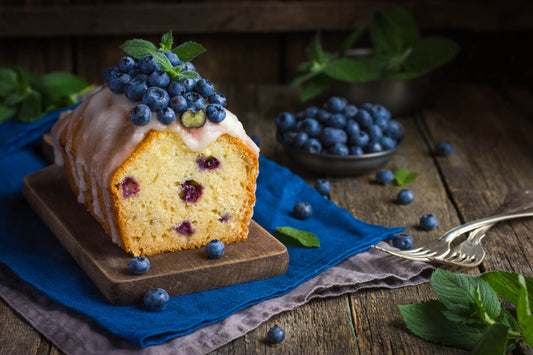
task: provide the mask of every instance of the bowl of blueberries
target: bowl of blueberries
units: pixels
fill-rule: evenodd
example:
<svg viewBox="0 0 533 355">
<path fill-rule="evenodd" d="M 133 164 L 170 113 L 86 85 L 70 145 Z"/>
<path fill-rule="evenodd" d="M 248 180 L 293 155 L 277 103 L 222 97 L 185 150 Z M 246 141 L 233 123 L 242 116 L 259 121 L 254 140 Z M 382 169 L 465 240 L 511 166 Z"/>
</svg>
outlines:
<svg viewBox="0 0 533 355">
<path fill-rule="evenodd" d="M 364 103 L 358 107 L 349 103 L 344 98 L 332 96 L 321 107 L 311 106 L 296 114 L 288 112 L 282 112 L 276 119 L 276 138 L 283 146 L 288 156 L 300 167 L 316 173 L 341 176 L 358 175 L 375 169 L 389 161 L 403 143 L 403 126 L 397 121 L 392 119 L 389 111 L 383 105 L 377 104 Z"/>
</svg>

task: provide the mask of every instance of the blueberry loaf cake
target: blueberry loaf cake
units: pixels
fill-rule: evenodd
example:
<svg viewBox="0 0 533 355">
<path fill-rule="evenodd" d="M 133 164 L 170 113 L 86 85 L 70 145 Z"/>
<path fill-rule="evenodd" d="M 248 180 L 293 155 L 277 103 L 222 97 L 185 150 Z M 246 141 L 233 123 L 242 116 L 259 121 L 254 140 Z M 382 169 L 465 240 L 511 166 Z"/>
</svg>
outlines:
<svg viewBox="0 0 533 355">
<path fill-rule="evenodd" d="M 226 243 L 246 240 L 254 206 L 259 149 L 247 135 L 237 117 L 225 108 L 225 97 L 217 93 L 209 80 L 199 78 L 190 62 L 183 63 L 174 51 L 162 51 L 166 60 L 156 53 L 123 57 L 119 65 L 107 69 L 104 77 L 105 85 L 96 91 L 73 111 L 61 117 L 52 129 L 56 164 L 63 165 L 69 184 L 80 202 L 85 205 L 115 243 L 134 256 L 147 255 L 199 247 L 216 238 Z M 169 65 L 175 71 L 162 70 Z"/>
</svg>

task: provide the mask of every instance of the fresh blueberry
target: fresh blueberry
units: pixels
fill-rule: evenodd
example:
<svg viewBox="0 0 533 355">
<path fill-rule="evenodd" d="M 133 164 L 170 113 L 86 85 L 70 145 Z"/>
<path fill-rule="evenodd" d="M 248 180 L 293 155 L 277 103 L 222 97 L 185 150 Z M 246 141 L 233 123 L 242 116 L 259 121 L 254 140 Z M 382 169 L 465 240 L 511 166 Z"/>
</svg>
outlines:
<svg viewBox="0 0 533 355">
<path fill-rule="evenodd" d="M 305 112 L 306 111 L 301 111 L 303 112 L 299 112 L 295 117 L 297 122 L 298 121 L 302 120 L 306 118 L 307 118 L 307 116 Z"/>
<path fill-rule="evenodd" d="M 151 311 L 158 312 L 164 310 L 169 300 L 169 294 L 164 289 L 158 288 L 151 289 L 144 295 L 143 302 L 146 308 Z"/>
<path fill-rule="evenodd" d="M 392 172 L 392 171 L 385 169 L 381 169 L 376 172 L 376 180 L 379 184 L 383 185 L 387 185 L 388 184 L 394 179 L 394 175 Z"/>
<path fill-rule="evenodd" d="M 350 140 L 353 138 L 351 137 L 355 137 L 359 135 L 360 129 L 359 124 L 355 121 L 350 119 L 350 120 L 347 121 L 345 128 L 344 128 L 347 133 Z"/>
<path fill-rule="evenodd" d="M 226 113 L 225 108 L 218 104 L 208 104 L 206 108 L 205 113 L 208 120 L 214 123 L 219 123 L 224 120 L 226 116 Z"/>
<path fill-rule="evenodd" d="M 133 77 L 132 78 L 131 82 L 135 83 L 138 82 L 147 82 L 149 76 L 141 72 L 138 72 L 129 76 Z"/>
<path fill-rule="evenodd" d="M 138 62 L 139 68 L 141 72 L 148 75 L 155 71 L 160 70 L 161 70 L 154 58 L 150 55 L 145 55 L 140 58 Z"/>
<path fill-rule="evenodd" d="M 374 106 L 373 104 L 369 103 L 364 103 L 361 105 L 361 109 L 363 109 L 367 111 L 367 112 L 371 112 Z"/>
<path fill-rule="evenodd" d="M 318 108 L 315 106 L 311 106 L 305 109 L 305 111 L 306 117 L 313 118 L 314 119 L 318 112 Z"/>
<path fill-rule="evenodd" d="M 341 113 L 343 110 L 345 106 L 345 101 L 339 97 L 333 96 L 334 97 L 330 97 L 328 101 L 326 102 L 324 108 L 328 111 L 332 113 Z"/>
<path fill-rule="evenodd" d="M 219 93 L 216 93 L 216 92 L 208 98 L 209 103 L 214 104 L 219 104 L 223 106 L 224 107 L 226 107 L 227 103 L 226 97 Z"/>
<path fill-rule="evenodd" d="M 311 205 L 307 202 L 298 202 L 294 207 L 293 211 L 293 215 L 294 217 L 299 219 L 304 220 L 308 218 L 312 215 L 313 211 Z"/>
<path fill-rule="evenodd" d="M 195 108 L 191 108 L 182 113 L 180 120 L 183 126 L 187 128 L 197 128 L 201 127 L 205 124 L 206 120 L 206 116 L 204 110 L 199 110 Z"/>
<path fill-rule="evenodd" d="M 399 122 L 394 120 L 390 120 L 388 123 L 387 127 L 384 132 L 385 135 L 391 138 L 396 140 L 400 140 L 403 136 L 403 127 Z"/>
<path fill-rule="evenodd" d="M 186 88 L 183 82 L 181 81 L 174 81 L 169 84 L 167 91 L 168 92 L 170 97 L 176 96 L 183 95 L 187 92 Z"/>
<path fill-rule="evenodd" d="M 134 81 L 129 83 L 131 84 L 127 86 L 127 88 L 125 92 L 126 96 L 130 101 L 135 102 L 142 101 L 142 99 L 144 95 L 148 89 L 148 85 L 143 81 L 139 81 L 134 80 Z"/>
<path fill-rule="evenodd" d="M 399 204 L 405 205 L 410 204 L 414 199 L 414 194 L 411 190 L 407 189 L 403 189 L 398 193 L 397 198 L 397 200 Z"/>
<path fill-rule="evenodd" d="M 147 105 L 151 110 L 156 111 L 163 108 L 167 107 L 169 103 L 170 98 L 166 90 L 156 87 L 150 87 L 146 92 L 143 97 L 143 104 Z"/>
<path fill-rule="evenodd" d="M 363 148 L 365 148 L 368 144 L 370 140 L 368 134 L 364 131 L 360 131 L 358 135 L 353 137 L 350 137 L 350 144 Z"/>
<path fill-rule="evenodd" d="M 329 147 L 328 152 L 329 153 L 335 155 L 341 156 L 345 156 L 349 155 L 349 149 L 345 144 L 341 143 L 335 143 L 333 146 Z"/>
<path fill-rule="evenodd" d="M 151 112 L 150 108 L 146 105 L 142 104 L 139 104 L 132 109 L 130 115 L 130 119 L 133 124 L 138 126 L 145 125 L 150 121 L 151 117 Z"/>
<path fill-rule="evenodd" d="M 367 130 L 372 126 L 373 122 L 373 121 L 372 117 L 370 113 L 364 109 L 360 109 L 355 116 L 355 119 L 358 123 L 361 129 L 366 130 Z"/>
<path fill-rule="evenodd" d="M 382 129 L 377 125 L 372 125 L 368 130 L 368 134 L 371 141 L 379 141 L 379 140 L 382 136 Z"/>
<path fill-rule="evenodd" d="M 380 117 L 374 119 L 374 124 L 378 126 L 382 129 L 382 131 L 386 130 L 389 121 L 384 119 Z"/>
<path fill-rule="evenodd" d="M 354 119 L 358 111 L 357 107 L 353 105 L 346 105 L 342 113 L 349 119 Z"/>
<path fill-rule="evenodd" d="M 124 73 L 128 73 L 134 69 L 136 65 L 136 64 L 135 60 L 131 57 L 130 56 L 126 56 L 121 59 L 118 66 L 119 70 L 123 72 Z"/>
<path fill-rule="evenodd" d="M 223 242 L 217 239 L 212 239 L 214 240 L 209 241 L 206 246 L 205 248 L 205 252 L 208 258 L 211 259 L 217 259 L 221 257 L 224 254 L 225 250 L 225 246 Z"/>
<path fill-rule="evenodd" d="M 391 138 L 386 136 L 382 136 L 379 141 L 379 142 L 382 146 L 384 150 L 388 150 L 392 149 L 396 146 L 396 142 Z"/>
<path fill-rule="evenodd" d="M 168 58 L 173 67 L 175 67 L 184 64 L 179 58 L 178 55 L 172 52 L 165 51 L 163 54 Z"/>
<path fill-rule="evenodd" d="M 350 149 L 350 155 L 360 156 L 365 154 L 362 148 L 358 146 L 350 146 L 349 151 Z"/>
<path fill-rule="evenodd" d="M 185 79 L 181 82 L 184 84 L 185 88 L 186 91 L 188 92 L 193 90 L 198 80 L 199 79 L 187 78 L 189 79 Z"/>
<path fill-rule="evenodd" d="M 384 151 L 382 145 L 378 142 L 370 142 L 370 143 L 366 148 L 366 152 L 371 153 L 376 153 Z"/>
<path fill-rule="evenodd" d="M 184 96 L 187 101 L 189 109 L 190 108 L 194 108 L 200 110 L 204 108 L 205 104 L 205 99 L 199 94 L 195 92 L 187 92 Z"/>
<path fill-rule="evenodd" d="M 177 113 L 181 113 L 186 111 L 188 106 L 187 100 L 186 100 L 184 96 L 180 95 L 176 95 L 178 96 L 174 96 L 170 99 L 169 106 L 171 108 Z"/>
<path fill-rule="evenodd" d="M 192 71 L 192 72 L 196 71 L 196 69 L 194 65 L 190 62 L 186 62 L 183 67 L 181 71 L 181 72 Z"/>
<path fill-rule="evenodd" d="M 371 112 L 372 114 L 375 119 L 380 119 L 380 118 L 388 121 L 391 117 L 391 113 L 383 106 L 378 104 L 374 104 L 371 110 Z"/>
<path fill-rule="evenodd" d="M 301 148 L 305 151 L 314 154 L 318 154 L 322 152 L 322 146 L 319 140 L 315 138 L 309 138 L 309 139 L 305 141 Z"/>
<path fill-rule="evenodd" d="M 334 113 L 336 114 L 332 114 L 326 122 L 325 124 L 330 127 L 337 128 L 343 128 L 346 126 L 346 122 L 347 122 L 346 118 L 343 114 L 339 113 Z"/>
<path fill-rule="evenodd" d="M 170 79 L 167 73 L 163 71 L 153 71 L 148 78 L 148 82 L 150 86 L 155 87 L 165 88 L 169 85 L 170 81 Z"/>
<path fill-rule="evenodd" d="M 303 120 L 298 122 L 298 124 L 301 124 L 301 129 L 308 134 L 309 137 L 316 137 L 320 134 L 321 130 L 321 127 L 319 123 L 313 118 L 307 118 Z"/>
<path fill-rule="evenodd" d="M 167 107 L 157 111 L 157 119 L 162 123 L 167 125 L 174 121 L 176 117 L 176 113 L 175 112 L 172 108 L 168 107 Z"/>
<path fill-rule="evenodd" d="M 344 130 L 330 127 L 327 127 L 322 130 L 320 137 L 321 142 L 323 146 L 328 147 L 332 146 L 338 143 L 346 144 L 348 140 L 347 134 Z"/>
<path fill-rule="evenodd" d="M 117 66 L 112 66 L 106 68 L 103 73 L 103 82 L 109 84 L 109 82 L 114 72 L 118 72 L 119 70 Z"/>
<path fill-rule="evenodd" d="M 146 273 L 149 269 L 150 267 L 150 263 L 148 258 L 142 256 L 138 256 L 132 258 L 128 265 L 128 269 L 134 274 L 142 274 Z"/>
<path fill-rule="evenodd" d="M 327 179 L 321 178 L 322 179 L 318 179 L 315 184 L 315 188 L 319 193 L 320 195 L 325 196 L 329 196 L 329 195 L 331 191 L 331 185 L 329 181 Z"/>
<path fill-rule="evenodd" d="M 308 134 L 304 132 L 296 132 L 292 139 L 291 144 L 296 147 L 301 148 L 309 138 Z"/>
<path fill-rule="evenodd" d="M 209 97 L 215 93 L 213 83 L 207 79 L 199 79 L 194 88 L 194 90 L 204 97 L 204 98 L 208 98 Z"/>
<path fill-rule="evenodd" d="M 276 132 L 276 138 L 281 144 L 286 145 L 292 145 L 292 142 L 293 138 L 296 134 L 296 132 L 295 131 L 291 131 L 281 132 L 278 130 Z"/>
<path fill-rule="evenodd" d="M 270 328 L 267 334 L 267 339 L 268 343 L 273 344 L 277 344 L 282 343 L 285 338 L 285 332 L 277 325 L 273 326 L 275 327 Z"/>
<path fill-rule="evenodd" d="M 424 230 L 428 231 L 432 230 L 436 228 L 438 224 L 438 221 L 436 217 L 432 214 L 424 214 L 420 219 L 419 223 L 421 228 Z"/>
<path fill-rule="evenodd" d="M 401 250 L 408 250 L 412 249 L 413 245 L 413 237 L 407 234 L 397 234 L 399 235 L 395 235 L 392 239 L 392 242 L 393 246 Z"/>
<path fill-rule="evenodd" d="M 328 112 L 328 111 L 320 109 L 315 116 L 315 118 L 319 123 L 324 124 L 325 124 L 332 114 Z"/>
<path fill-rule="evenodd" d="M 130 82 L 131 78 L 129 75 L 124 73 L 115 71 L 112 74 L 108 84 L 109 89 L 114 93 L 120 94 L 124 92 L 128 83 Z"/>
<path fill-rule="evenodd" d="M 450 143 L 446 141 L 442 141 L 437 144 L 435 148 L 435 154 L 438 156 L 442 157 L 446 157 L 450 155 L 453 151 L 454 150 L 454 146 Z"/>
</svg>

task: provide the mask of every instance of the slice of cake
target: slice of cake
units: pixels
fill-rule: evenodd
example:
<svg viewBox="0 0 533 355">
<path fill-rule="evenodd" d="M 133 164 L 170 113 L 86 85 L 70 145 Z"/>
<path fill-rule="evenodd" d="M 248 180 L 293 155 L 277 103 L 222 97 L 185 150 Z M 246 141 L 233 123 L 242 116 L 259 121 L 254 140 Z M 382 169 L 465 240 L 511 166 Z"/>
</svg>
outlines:
<svg viewBox="0 0 533 355">
<path fill-rule="evenodd" d="M 56 164 L 63 165 L 69 182 L 80 203 L 84 203 L 114 241 L 127 252 L 139 256 L 199 247 L 216 238 L 226 243 L 246 240 L 255 201 L 256 180 L 258 172 L 258 146 L 247 136 L 238 118 L 225 108 L 225 97 L 217 93 L 209 80 L 199 78 L 190 62 L 181 62 L 179 46 L 175 51 L 142 52 L 123 58 L 118 66 L 106 69 L 104 76 L 105 85 L 95 92 L 73 111 L 60 118 L 52 130 Z M 190 59 L 190 46 L 183 56 Z"/>
</svg>

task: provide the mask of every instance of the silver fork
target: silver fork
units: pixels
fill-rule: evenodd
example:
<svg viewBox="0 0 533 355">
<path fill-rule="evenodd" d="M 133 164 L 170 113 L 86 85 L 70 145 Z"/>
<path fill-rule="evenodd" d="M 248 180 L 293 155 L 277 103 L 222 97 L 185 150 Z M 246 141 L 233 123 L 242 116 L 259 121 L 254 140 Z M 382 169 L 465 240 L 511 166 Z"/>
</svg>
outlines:
<svg viewBox="0 0 533 355">
<path fill-rule="evenodd" d="M 434 262 L 466 267 L 473 267 L 479 265 L 485 256 L 485 252 L 480 243 L 488 230 L 499 221 L 517 218 L 533 216 L 533 190 L 520 190 L 512 193 L 507 197 L 504 203 L 495 215 L 468 223 L 454 228 L 445 233 L 436 240 L 428 243 L 416 249 L 405 251 L 401 251 L 385 249 L 378 246 L 372 246 L 375 248 L 396 256 L 411 260 L 427 262 Z M 452 248 L 451 245 L 453 241 L 463 234 L 469 232 L 469 237 L 460 244 Z"/>
</svg>

